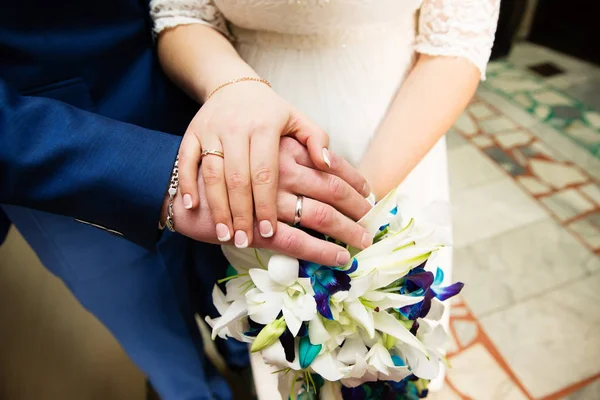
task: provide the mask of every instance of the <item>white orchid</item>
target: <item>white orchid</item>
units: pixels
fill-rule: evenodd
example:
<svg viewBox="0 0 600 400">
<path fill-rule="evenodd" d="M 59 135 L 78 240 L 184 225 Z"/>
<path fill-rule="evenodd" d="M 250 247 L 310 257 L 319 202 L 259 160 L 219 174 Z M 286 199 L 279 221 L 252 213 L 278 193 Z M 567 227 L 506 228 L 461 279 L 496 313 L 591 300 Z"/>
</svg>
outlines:
<svg viewBox="0 0 600 400">
<path fill-rule="evenodd" d="M 257 288 L 251 290 L 245 295 L 248 303 L 248 315 L 254 321 L 260 324 L 268 324 L 277 318 L 281 311 L 288 328 L 294 337 L 296 336 L 301 327 L 303 321 L 309 321 L 313 319 L 317 313 L 313 290 L 309 279 L 305 278 L 297 278 L 293 283 L 288 286 L 282 285 L 272 280 L 268 271 L 260 269 L 250 269 L 249 273 L 252 280 Z M 273 257 L 269 263 L 273 262 Z"/>
<path fill-rule="evenodd" d="M 247 331 L 248 323 L 242 319 L 248 315 L 247 303 L 242 299 L 240 299 L 230 302 L 227 301 L 226 297 L 216 284 L 213 289 L 213 302 L 217 310 L 222 316 L 214 319 L 208 316 L 205 319 L 212 329 L 212 338 L 214 340 L 218 336 L 222 338 L 231 337 L 239 341 L 250 342 L 251 338 L 245 337 L 244 332 Z"/>
<path fill-rule="evenodd" d="M 384 345 L 382 336 L 378 335 L 377 339 L 370 349 L 367 348 L 363 340 L 357 336 L 348 338 L 338 354 L 338 360 L 349 365 L 341 370 L 345 374 L 342 383 L 348 387 L 355 387 L 366 382 L 381 380 L 390 380 L 398 382 L 411 374 L 410 368 L 402 362 L 397 362 L 400 360 L 397 356 L 393 357 Z"/>
<path fill-rule="evenodd" d="M 428 352 L 427 356 L 406 345 L 400 341 L 396 343 L 395 348 L 403 355 L 415 376 L 425 379 L 434 379 L 439 376 L 440 370 L 445 363 L 444 354 L 450 338 L 445 328 L 441 323 L 440 320 L 445 310 L 445 305 L 436 299 L 433 299 L 431 309 L 426 318 L 421 318 L 417 319 L 419 326 L 416 336 L 423 345 L 427 348 Z"/>
</svg>

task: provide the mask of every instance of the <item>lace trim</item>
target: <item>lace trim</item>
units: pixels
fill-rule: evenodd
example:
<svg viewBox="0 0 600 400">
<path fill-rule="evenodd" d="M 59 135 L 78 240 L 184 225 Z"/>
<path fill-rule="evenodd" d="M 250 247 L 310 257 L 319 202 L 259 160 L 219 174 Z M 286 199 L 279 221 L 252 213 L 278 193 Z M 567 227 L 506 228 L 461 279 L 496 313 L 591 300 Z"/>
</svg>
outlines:
<svg viewBox="0 0 600 400">
<path fill-rule="evenodd" d="M 425 0 L 421 9 L 419 20 L 419 32 L 416 42 L 416 52 L 432 55 L 462 57 L 474 64 L 480 71 L 482 80 L 485 80 L 485 69 L 490 57 L 494 39 L 498 17 L 500 0 Z"/>
<path fill-rule="evenodd" d="M 163 30 L 175 27 L 180 25 L 199 24 L 210 26 L 225 35 L 228 39 L 233 40 L 227 25 L 227 21 L 218 9 L 212 0 L 152 0 L 150 3 L 150 13 L 154 23 L 153 31 L 155 35 L 160 34 Z"/>
</svg>

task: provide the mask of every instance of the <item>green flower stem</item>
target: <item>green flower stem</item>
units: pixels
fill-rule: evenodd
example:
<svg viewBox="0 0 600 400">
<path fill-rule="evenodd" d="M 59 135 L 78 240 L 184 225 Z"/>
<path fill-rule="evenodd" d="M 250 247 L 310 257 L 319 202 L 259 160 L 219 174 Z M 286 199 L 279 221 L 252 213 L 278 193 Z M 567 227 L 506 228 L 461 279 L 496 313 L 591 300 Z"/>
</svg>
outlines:
<svg viewBox="0 0 600 400">
<path fill-rule="evenodd" d="M 238 278 L 244 276 L 249 276 L 249 274 L 236 274 L 238 275 L 234 275 L 218 280 L 217 283 L 220 284 L 226 282 L 230 280 Z"/>
</svg>

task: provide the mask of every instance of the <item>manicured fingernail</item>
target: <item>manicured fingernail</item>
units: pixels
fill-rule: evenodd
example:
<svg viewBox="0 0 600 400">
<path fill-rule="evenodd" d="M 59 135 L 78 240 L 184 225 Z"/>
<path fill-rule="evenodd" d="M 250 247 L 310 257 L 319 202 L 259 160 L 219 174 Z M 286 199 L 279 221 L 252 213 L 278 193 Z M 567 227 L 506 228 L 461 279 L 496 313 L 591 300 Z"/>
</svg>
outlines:
<svg viewBox="0 0 600 400">
<path fill-rule="evenodd" d="M 339 251 L 336 257 L 336 261 L 338 264 L 339 265 L 343 265 L 349 262 L 350 258 L 350 256 L 349 252 L 345 251 Z"/>
<path fill-rule="evenodd" d="M 362 190 L 362 194 L 368 196 L 371 194 L 371 190 L 367 182 L 365 182 L 365 183 Z"/>
<path fill-rule="evenodd" d="M 362 247 L 365 248 L 369 247 L 372 243 L 372 240 L 371 235 L 367 232 L 366 231 L 363 235 L 362 240 Z"/>
<path fill-rule="evenodd" d="M 374 193 L 370 193 L 368 197 L 366 197 L 366 199 L 373 207 L 376 203 L 376 199 Z"/>
<path fill-rule="evenodd" d="M 327 148 L 323 148 L 322 150 L 322 154 L 324 162 L 326 163 L 328 167 L 331 167 L 331 163 L 328 150 Z"/>
<path fill-rule="evenodd" d="M 243 231 L 239 230 L 235 232 L 234 243 L 236 247 L 241 249 L 243 248 L 247 248 L 249 243 L 247 234 Z"/>
<path fill-rule="evenodd" d="M 265 238 L 269 238 L 273 236 L 273 228 L 271 222 L 266 220 L 264 220 L 259 222 L 259 231 L 262 237 Z"/>
<path fill-rule="evenodd" d="M 189 209 L 193 208 L 192 207 L 192 198 L 190 194 L 184 194 L 183 196 L 183 200 L 184 208 Z"/>
<path fill-rule="evenodd" d="M 222 223 L 218 223 L 216 226 L 216 230 L 217 236 L 219 241 L 224 242 L 228 242 L 231 238 L 231 237 L 229 229 L 226 225 Z"/>
</svg>

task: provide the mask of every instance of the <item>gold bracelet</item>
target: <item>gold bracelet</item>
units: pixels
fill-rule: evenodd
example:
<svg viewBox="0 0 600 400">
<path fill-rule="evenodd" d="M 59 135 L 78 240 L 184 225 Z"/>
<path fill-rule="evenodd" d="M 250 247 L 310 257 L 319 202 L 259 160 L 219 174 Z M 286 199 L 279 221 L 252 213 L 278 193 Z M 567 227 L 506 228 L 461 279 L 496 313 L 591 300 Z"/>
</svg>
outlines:
<svg viewBox="0 0 600 400">
<path fill-rule="evenodd" d="M 270 87 L 272 87 L 271 86 L 270 82 L 265 79 L 252 77 L 240 77 L 242 78 L 237 78 L 226 82 L 222 84 L 217 87 L 207 96 L 206 101 L 208 101 L 216 92 L 225 87 L 236 83 L 247 81 L 251 81 L 263 83 Z"/>
</svg>

